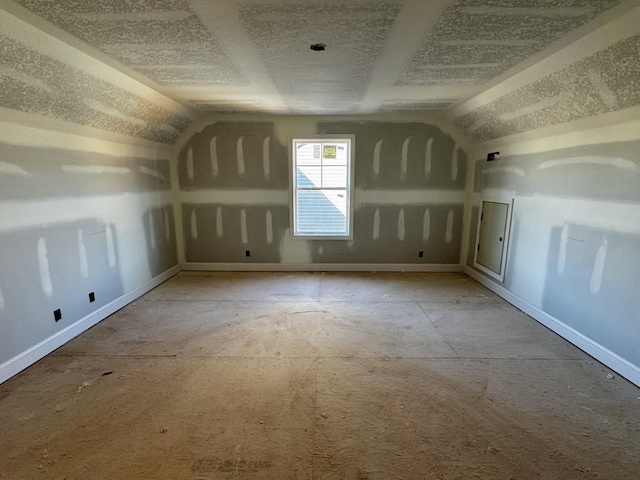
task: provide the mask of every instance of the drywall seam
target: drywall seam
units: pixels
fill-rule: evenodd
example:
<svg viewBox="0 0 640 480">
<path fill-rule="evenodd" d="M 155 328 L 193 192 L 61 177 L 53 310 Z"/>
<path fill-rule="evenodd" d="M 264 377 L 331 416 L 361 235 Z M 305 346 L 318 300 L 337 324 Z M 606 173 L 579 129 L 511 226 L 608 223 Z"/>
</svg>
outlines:
<svg viewBox="0 0 640 480">
<path fill-rule="evenodd" d="M 0 107 L 0 138 L 8 143 L 41 147 L 48 147 L 68 149 L 72 148 L 76 150 L 97 153 L 107 151 L 111 154 L 119 156 L 131 156 L 135 150 L 135 155 L 144 156 L 151 152 L 160 159 L 170 159 L 173 148 L 169 145 L 96 128 L 72 123 L 57 119 Z"/>
<path fill-rule="evenodd" d="M 474 157 L 470 155 L 468 161 L 464 203 L 463 218 L 463 227 L 460 257 L 460 262 L 462 265 L 466 265 L 468 260 L 468 250 L 470 242 L 475 240 L 470 238 L 471 232 L 471 226 L 473 207 L 473 201 L 475 178 L 475 167 L 476 161 L 473 160 Z"/>
<path fill-rule="evenodd" d="M 178 265 L 155 277 L 146 283 L 114 300 L 95 311 L 21 353 L 0 365 L 0 384 L 12 377 L 52 352 L 80 334 L 98 323 L 180 272 L 180 266 Z"/>
<path fill-rule="evenodd" d="M 6 231 L 28 228 L 37 225 L 43 226 L 53 224 L 80 220 L 90 216 L 97 218 L 106 223 L 115 222 L 124 215 L 131 213 L 131 205 L 148 210 L 159 207 L 164 208 L 171 202 L 170 192 L 146 192 L 142 193 L 126 193 L 84 198 L 79 202 L 78 198 L 72 196 L 59 198 L 44 198 L 32 200 L 8 200 L 0 202 L 0 216 L 3 220 L 2 229 Z"/>
<path fill-rule="evenodd" d="M 640 14 L 640 6 L 629 11 L 596 30 L 586 35 L 570 45 L 535 64 L 523 70 L 497 85 L 488 89 L 446 113 L 451 118 L 457 118 L 502 97 L 507 93 L 530 84 L 557 71 L 592 55 L 620 41 L 627 39 L 638 32 L 638 18 Z"/>
<path fill-rule="evenodd" d="M 462 204 L 465 200 L 466 196 L 464 191 L 450 190 L 406 190 L 402 191 L 390 190 L 375 190 L 355 188 L 356 208 L 360 205 L 369 204 L 403 205 L 408 204 L 429 204 L 433 205 L 452 204 Z M 180 191 L 180 198 L 182 203 L 191 204 L 209 204 L 213 203 L 225 205 L 235 205 L 258 204 L 265 206 L 274 205 L 289 205 L 289 190 L 268 190 L 264 189 L 242 190 L 224 190 L 208 189 L 193 191 Z"/>
<path fill-rule="evenodd" d="M 195 120 L 181 134 L 174 144 L 174 151 L 177 156 L 186 144 L 191 140 L 194 135 L 201 132 L 206 128 L 219 122 L 224 123 L 255 123 L 256 121 L 274 124 L 276 129 L 276 138 L 284 145 L 288 145 L 290 135 L 302 132 L 310 133 L 316 132 L 317 124 L 354 122 L 359 123 L 375 122 L 398 123 L 418 123 L 438 127 L 445 135 L 449 135 L 466 153 L 472 150 L 472 141 L 457 128 L 449 118 L 441 114 L 436 114 L 429 112 L 423 113 L 394 113 L 350 115 L 306 115 L 279 115 L 231 114 L 207 115 Z"/>
<path fill-rule="evenodd" d="M 364 113 L 380 106 L 377 98 L 388 94 L 389 90 L 394 89 L 394 84 L 397 80 L 397 74 L 410 62 L 414 52 L 418 50 L 426 33 L 432 29 L 449 3 L 447 0 L 433 0 L 429 2 L 422 0 L 410 0 L 405 2 L 402 9 L 396 17 L 388 38 L 380 57 L 371 73 L 371 79 L 360 107 L 360 111 Z"/>
<path fill-rule="evenodd" d="M 182 271 L 221 271 L 294 272 L 302 271 L 307 272 L 377 272 L 415 272 L 438 273 L 459 273 L 463 271 L 463 266 L 459 264 L 367 264 L 363 263 L 359 264 L 307 263 L 194 263 L 182 263 Z"/>
<path fill-rule="evenodd" d="M 536 130 L 499 138 L 476 144 L 469 150 L 472 158 L 486 158 L 487 153 L 499 150 L 502 156 L 544 152 L 580 146 L 629 141 L 637 140 L 640 129 L 640 106 L 622 110 Z"/>
<path fill-rule="evenodd" d="M 174 155 L 170 161 L 171 183 L 171 196 L 174 221 L 174 231 L 172 232 L 176 241 L 176 245 L 178 264 L 185 263 L 185 251 L 183 229 L 183 221 L 181 195 L 179 182 L 178 165 L 178 158 Z"/>
<path fill-rule="evenodd" d="M 0 12 L 0 31 L 6 36 L 94 77 L 104 80 L 154 104 L 162 107 L 174 113 L 194 119 L 199 115 L 193 110 L 161 93 L 158 88 L 148 78 L 144 83 L 134 77 L 142 78 L 123 65 L 113 66 L 114 60 L 109 61 L 107 56 L 79 39 L 35 15 L 24 8 L 10 2 L 3 2 Z M 146 84 L 153 84 L 153 88 Z"/>
<path fill-rule="evenodd" d="M 586 336 L 552 316 L 543 311 L 469 267 L 465 266 L 463 272 L 501 297 L 537 321 L 610 368 L 636 385 L 640 387 L 640 367 L 633 364 Z"/>
</svg>

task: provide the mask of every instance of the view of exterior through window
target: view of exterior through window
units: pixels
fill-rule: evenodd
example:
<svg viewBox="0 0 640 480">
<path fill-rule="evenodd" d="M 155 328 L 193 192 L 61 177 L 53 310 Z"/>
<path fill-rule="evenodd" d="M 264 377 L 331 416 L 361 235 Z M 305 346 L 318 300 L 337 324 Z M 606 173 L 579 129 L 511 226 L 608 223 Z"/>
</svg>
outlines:
<svg viewBox="0 0 640 480">
<path fill-rule="evenodd" d="M 293 214 L 294 236 L 300 237 L 351 238 L 352 210 L 352 174 L 351 170 L 352 138 L 343 138 L 294 139 L 292 144 L 293 178 Z"/>
</svg>

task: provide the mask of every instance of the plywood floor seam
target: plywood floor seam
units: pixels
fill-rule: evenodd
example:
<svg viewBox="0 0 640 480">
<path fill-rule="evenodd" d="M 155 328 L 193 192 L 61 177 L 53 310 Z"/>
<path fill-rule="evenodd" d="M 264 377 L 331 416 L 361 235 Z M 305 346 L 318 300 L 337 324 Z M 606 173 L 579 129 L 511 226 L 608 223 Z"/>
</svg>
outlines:
<svg viewBox="0 0 640 480">
<path fill-rule="evenodd" d="M 80 336 L 0 387 L 0 479 L 231 479 L 362 480 L 385 479 L 636 479 L 640 474 L 640 390 L 462 274 L 181 273 Z"/>
</svg>

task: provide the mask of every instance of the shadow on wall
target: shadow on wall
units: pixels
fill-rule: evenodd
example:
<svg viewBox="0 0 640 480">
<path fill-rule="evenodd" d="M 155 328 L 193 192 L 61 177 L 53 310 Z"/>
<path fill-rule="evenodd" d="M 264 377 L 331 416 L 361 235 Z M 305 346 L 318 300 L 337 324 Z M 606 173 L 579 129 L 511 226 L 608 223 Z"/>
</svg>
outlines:
<svg viewBox="0 0 640 480">
<path fill-rule="evenodd" d="M 175 234 L 175 226 L 172 206 L 166 206 L 149 210 L 143 216 L 143 221 L 147 246 L 146 248 L 149 268 L 152 278 L 164 272 L 178 264 L 177 253 L 177 248 Z"/>
<path fill-rule="evenodd" d="M 640 365 L 640 342 L 638 332 L 640 321 L 640 297 L 637 292 L 640 281 L 640 236 L 604 231 L 573 224 L 567 224 L 561 228 L 554 228 L 551 233 L 550 249 L 542 308 L 548 313 L 636 365 Z"/>
<path fill-rule="evenodd" d="M 266 207 L 251 205 L 200 205 L 182 204 L 186 262 L 280 263 L 280 242 L 289 226 L 289 210 L 287 206 L 276 206 Z M 250 250 L 250 257 L 246 256 L 246 250 Z"/>
<path fill-rule="evenodd" d="M 173 208 L 169 205 L 163 207 L 155 208 L 148 211 L 143 215 L 142 220 L 144 224 L 144 230 L 147 243 L 147 258 L 149 262 L 149 270 L 152 278 L 170 269 L 178 264 L 178 254 L 175 235 L 175 224 L 173 216 Z"/>
<path fill-rule="evenodd" d="M 119 193 L 136 193 L 154 191 L 167 191 L 171 190 L 170 177 L 170 162 L 166 160 L 158 160 L 130 157 L 122 157 L 64 149 L 17 146 L 0 142 L 0 199 L 29 199 L 111 195 Z M 11 159 L 16 159 L 14 164 Z"/>
<path fill-rule="evenodd" d="M 484 190 L 509 192 L 521 196 L 557 196 L 612 201 L 624 203 L 640 203 L 640 160 L 637 153 L 640 149 L 640 141 L 594 145 L 588 145 L 532 154 L 504 156 L 498 161 L 489 162 L 482 160 L 475 163 L 474 193 L 479 193 Z"/>
<path fill-rule="evenodd" d="M 466 265 L 470 267 L 474 267 L 475 254 L 477 247 L 477 239 L 478 219 L 480 207 L 474 205 L 471 210 L 471 214 L 469 232 L 469 240 L 467 254 Z M 511 244 L 514 244 L 515 240 L 512 236 Z M 512 227 L 512 231 L 515 231 L 513 225 Z"/>
<path fill-rule="evenodd" d="M 429 188 L 449 190 L 465 190 L 468 160 L 467 154 L 457 146 L 452 138 L 441 131 L 438 127 L 421 123 L 360 122 L 337 122 L 333 123 L 320 123 L 317 128 L 320 134 L 356 134 L 355 163 L 355 188 L 396 189 L 401 190 L 413 188 Z"/>
<path fill-rule="evenodd" d="M 117 235 L 115 227 L 92 218 L 70 223 L 12 231 L 0 235 L 0 326 L 0 364 L 92 312 L 123 294 L 117 247 Z M 52 312 L 57 309 L 62 309 L 62 319 L 56 323 Z M 89 292 L 95 292 L 95 302 L 89 303 Z"/>
<path fill-rule="evenodd" d="M 280 143 L 276 135 L 273 123 L 238 123 L 219 122 L 205 128 L 202 132 L 195 134 L 179 154 L 178 172 L 181 189 L 225 188 L 230 189 L 260 188 L 285 190 L 289 188 L 288 147 Z"/>
</svg>

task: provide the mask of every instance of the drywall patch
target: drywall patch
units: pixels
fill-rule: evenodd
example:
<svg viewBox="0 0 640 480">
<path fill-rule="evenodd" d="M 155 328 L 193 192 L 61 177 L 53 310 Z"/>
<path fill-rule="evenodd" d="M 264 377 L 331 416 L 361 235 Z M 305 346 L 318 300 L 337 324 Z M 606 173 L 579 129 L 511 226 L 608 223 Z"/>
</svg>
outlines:
<svg viewBox="0 0 640 480">
<path fill-rule="evenodd" d="M 242 178 L 244 177 L 245 171 L 244 148 L 244 136 L 240 136 L 237 141 L 236 146 L 236 151 L 237 169 L 238 175 Z"/>
<path fill-rule="evenodd" d="M 400 176 L 401 180 L 405 179 L 407 175 L 408 165 L 408 156 L 409 148 L 411 140 L 411 137 L 409 137 L 404 140 L 402 148 L 400 171 L 401 169 Z"/>
<path fill-rule="evenodd" d="M 201 221 L 198 225 L 198 239 L 192 239 L 187 221 L 183 227 L 183 232 L 186 250 L 186 262 L 192 262 L 255 263 L 281 263 L 281 244 L 286 242 L 284 231 L 288 229 L 289 213 L 287 206 L 271 206 L 267 208 L 260 205 L 243 205 L 193 204 L 185 203 L 182 207 L 183 215 L 188 219 L 192 210 L 196 212 L 199 219 L 209 219 L 213 221 Z M 299 246 L 306 248 L 306 242 L 292 241 L 290 247 L 294 249 Z M 269 217 L 266 212 L 270 213 L 272 243 L 268 243 Z M 298 258 L 295 251 L 289 251 L 290 259 Z M 248 259 L 245 255 L 245 250 L 251 250 L 251 255 Z"/>
<path fill-rule="evenodd" d="M 287 190 L 289 186 L 288 148 L 279 142 L 275 135 L 273 123 L 232 122 L 217 122 L 206 127 L 200 132 L 194 134 L 181 150 L 178 157 L 178 173 L 181 189 L 193 188 L 200 190 L 210 188 L 235 189 L 262 188 Z M 193 178 L 190 177 L 190 150 L 193 158 Z"/>
<path fill-rule="evenodd" d="M 566 261 L 568 241 L 569 230 L 569 226 L 566 222 L 561 231 L 559 248 L 558 250 L 557 271 L 559 275 L 563 275 L 566 267 Z"/>
<path fill-rule="evenodd" d="M 271 211 L 272 210 L 268 210 L 267 209 L 265 222 L 266 226 L 266 240 L 267 244 L 272 244 L 273 242 L 273 217 Z"/>
<path fill-rule="evenodd" d="M 115 247 L 113 227 L 111 225 L 107 225 L 106 230 L 106 239 L 107 255 L 108 263 L 110 268 L 116 268 L 116 251 Z"/>
<path fill-rule="evenodd" d="M 600 292 L 605 264 L 606 260 L 608 243 L 606 236 L 603 239 L 601 244 L 598 249 L 594 263 L 593 269 L 590 281 L 590 290 L 592 294 L 596 294 Z"/>
<path fill-rule="evenodd" d="M 569 240 L 563 275 L 558 274 L 555 265 L 561 241 L 561 230 L 566 227 L 554 227 L 550 233 L 548 259 L 542 301 L 544 311 L 630 362 L 640 365 L 640 351 L 638 347 L 638 330 L 637 315 L 640 310 L 640 297 L 637 293 L 637 287 L 640 282 L 640 236 L 593 228 L 570 222 L 567 227 Z"/>
<path fill-rule="evenodd" d="M 198 239 L 198 234 L 197 213 L 195 207 L 191 212 L 190 221 L 191 234 L 191 238 L 195 240 Z"/>
<path fill-rule="evenodd" d="M 45 295 L 50 298 L 53 296 L 53 287 L 50 270 L 46 241 L 44 238 L 40 238 L 37 243 L 37 253 L 41 284 L 42 290 Z"/>
<path fill-rule="evenodd" d="M 374 215 L 373 226 L 373 231 L 372 236 L 373 240 L 378 240 L 380 236 L 380 209 L 376 208 Z"/>
<path fill-rule="evenodd" d="M 30 174 L 22 168 L 16 164 L 2 161 L 0 161 L 0 174 L 15 175 L 25 176 L 29 176 Z"/>
<path fill-rule="evenodd" d="M 459 171 L 459 165 L 458 154 L 460 147 L 456 144 L 453 149 L 451 161 L 451 180 L 455 182 L 457 180 Z"/>
<path fill-rule="evenodd" d="M 89 272 L 87 254 L 85 243 L 84 234 L 81 228 L 78 231 L 78 245 L 79 261 L 80 269 L 82 276 L 86 278 L 89 276 Z"/>
<path fill-rule="evenodd" d="M 397 226 L 398 234 L 398 238 L 400 241 L 404 241 L 406 234 L 404 209 L 402 207 L 398 215 L 398 222 Z"/>
<path fill-rule="evenodd" d="M 453 240 L 453 231 L 454 217 L 454 213 L 451 209 L 447 215 L 446 227 L 445 234 L 445 243 L 450 245 Z"/>
<path fill-rule="evenodd" d="M 433 145 L 434 139 L 430 137 L 425 147 L 425 154 L 424 173 L 425 179 L 428 179 L 431 174 L 432 168 L 432 155 Z"/>
<path fill-rule="evenodd" d="M 210 142 L 210 151 L 211 173 L 212 177 L 217 177 L 219 170 L 218 162 L 217 145 L 217 138 L 215 135 Z M 193 178 L 193 158 L 191 164 L 191 178 Z M 188 172 L 189 172 L 189 161 L 187 157 L 187 168 Z M 190 177 L 188 173 L 188 178 Z"/>
<path fill-rule="evenodd" d="M 240 223 L 241 241 L 243 245 L 247 245 L 248 243 L 248 239 L 247 218 L 247 214 L 245 209 L 243 208 L 240 212 Z"/>
<path fill-rule="evenodd" d="M 97 219 L 84 217 L 76 221 L 59 221 L 55 223 L 33 225 L 10 231 L 0 231 L 0 266 L 0 283 L 4 300 L 4 309 L 1 314 L 3 333 L 0 337 L 0 364 L 22 353 L 60 330 L 61 325 L 53 321 L 52 311 L 61 307 L 63 315 L 62 324 L 69 325 L 87 316 L 96 309 L 120 297 L 124 292 L 122 281 L 126 274 L 117 268 L 111 269 L 108 265 L 105 232 L 109 225 Z M 83 231 L 88 271 L 88 277 L 84 276 L 79 264 L 78 231 Z M 95 302 L 89 304 L 85 288 L 99 284 Z M 145 262 L 142 257 L 139 262 L 144 273 Z M 137 247 L 134 253 L 144 255 Z"/>
<path fill-rule="evenodd" d="M 356 187 L 364 189 L 372 188 L 399 191 L 410 189 L 438 188 L 449 190 L 465 190 L 468 158 L 463 149 L 459 148 L 457 153 L 458 163 L 458 175 L 454 181 L 451 177 L 451 161 L 455 146 L 455 141 L 435 126 L 421 123 L 364 122 L 320 122 L 317 130 L 321 134 L 340 134 L 348 131 L 356 136 L 355 158 L 354 162 Z M 427 175 L 425 166 L 427 153 L 430 152 L 430 170 Z"/>
<path fill-rule="evenodd" d="M 372 164 L 372 172 L 373 178 L 375 181 L 378 177 L 380 172 L 380 166 L 381 150 L 383 145 L 384 139 L 379 139 L 374 148 Z"/>
<path fill-rule="evenodd" d="M 402 207 L 383 204 L 368 204 L 358 207 L 354 219 L 354 236 L 352 248 L 348 243 L 329 240 L 319 240 L 311 242 L 296 242 L 324 247 L 322 256 L 318 255 L 315 247 L 313 251 L 313 263 L 416 263 L 457 264 L 460 260 L 460 251 L 462 239 L 462 222 L 463 206 L 447 204 L 439 205 L 406 205 Z M 428 242 L 423 239 L 423 220 L 426 207 L 430 210 L 431 222 L 431 233 Z M 450 211 L 454 212 L 451 236 L 452 240 L 450 244 L 445 243 L 445 233 L 447 226 L 448 215 Z M 402 241 L 398 234 L 398 222 L 401 208 L 404 212 L 405 237 Z M 375 210 L 379 211 L 379 237 L 372 242 L 372 233 L 376 216 Z M 421 259 L 415 254 L 423 250 L 424 255 Z"/>
<path fill-rule="evenodd" d="M 617 43 L 561 70 L 533 82 L 455 119 L 454 123 L 476 142 L 480 142 L 576 120 L 635 106 L 640 104 L 640 34 Z"/>
<path fill-rule="evenodd" d="M 195 176 L 194 169 L 193 149 L 191 147 L 187 150 L 186 161 L 187 177 L 189 180 L 193 180 Z"/>
<path fill-rule="evenodd" d="M 430 238 L 431 230 L 431 219 L 430 208 L 426 208 L 423 217 L 423 231 L 422 235 L 423 239 L 424 242 L 428 242 Z"/>
<path fill-rule="evenodd" d="M 0 75 L 0 106 L 29 113 L 50 117 L 77 124 L 157 142 L 171 144 L 192 123 L 189 118 L 178 115 L 107 82 L 87 74 L 70 66 L 36 51 L 7 37 L 0 35 L 0 49 L 3 53 L 0 59 L 0 68 L 9 67 L 32 77 L 41 83 L 30 81 L 14 76 Z M 165 127 L 170 125 L 174 130 L 169 132 Z"/>
<path fill-rule="evenodd" d="M 171 239 L 171 226 L 169 218 L 169 213 L 166 209 L 163 216 L 164 224 L 164 229 L 166 241 Z"/>
<path fill-rule="evenodd" d="M 167 179 L 164 175 L 157 170 L 152 168 L 147 167 L 143 165 L 139 167 L 140 172 L 146 175 L 148 175 L 159 179 L 163 181 L 166 181 Z"/>
<path fill-rule="evenodd" d="M 264 177 L 267 182 L 270 181 L 271 172 L 270 159 L 270 146 L 271 136 L 267 136 L 263 141 L 263 171 Z"/>
<path fill-rule="evenodd" d="M 223 220 L 223 214 L 222 207 L 218 206 L 216 210 L 216 235 L 219 239 L 220 238 L 222 237 L 224 233 Z"/>
</svg>

